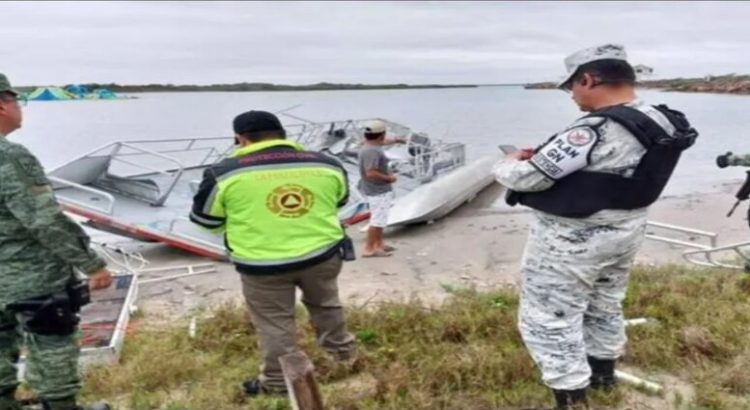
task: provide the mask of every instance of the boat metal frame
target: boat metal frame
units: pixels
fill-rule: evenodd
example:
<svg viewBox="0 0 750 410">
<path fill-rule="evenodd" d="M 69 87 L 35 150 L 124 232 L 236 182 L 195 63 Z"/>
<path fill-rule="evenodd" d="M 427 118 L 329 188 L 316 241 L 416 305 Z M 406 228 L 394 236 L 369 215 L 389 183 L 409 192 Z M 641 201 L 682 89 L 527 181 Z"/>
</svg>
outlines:
<svg viewBox="0 0 750 410">
<path fill-rule="evenodd" d="M 229 137 L 196 137 L 190 138 L 120 141 L 112 142 L 81 155 L 49 171 L 50 176 L 54 174 L 66 166 L 77 161 L 88 158 L 104 156 L 105 155 L 115 162 L 119 162 L 148 172 L 137 173 L 128 176 L 134 177 L 158 174 L 168 176 L 170 180 L 168 187 L 157 199 L 148 202 L 153 206 L 162 206 L 187 168 L 180 160 L 165 154 L 175 153 L 192 152 L 207 150 L 206 156 L 199 162 L 190 166 L 190 168 L 207 166 L 225 157 L 232 149 L 231 144 L 223 151 L 218 150 L 214 147 L 193 148 L 197 142 L 231 140 Z M 110 204 L 107 208 L 93 208 L 97 211 L 103 211 L 111 216 L 114 203 L 114 197 L 105 191 L 89 187 L 55 176 L 49 178 L 55 183 L 82 190 L 106 198 Z M 136 163 L 123 158 L 137 155 L 150 155 L 173 164 L 173 168 L 161 169 L 144 164 Z M 185 142 L 185 148 L 158 151 L 142 147 L 142 145 L 169 144 Z M 124 148 L 134 152 L 121 153 Z M 78 203 L 79 206 L 90 207 L 88 204 Z"/>
<path fill-rule="evenodd" d="M 166 230 L 153 229 L 145 225 L 128 223 L 118 218 L 116 212 L 117 196 L 127 197 L 155 208 L 162 207 L 173 192 L 180 179 L 184 177 L 187 171 L 202 169 L 226 157 L 232 150 L 231 137 L 197 137 L 189 138 L 122 141 L 112 142 L 83 154 L 53 169 L 47 175 L 57 193 L 57 198 L 64 210 L 88 219 L 89 226 L 143 241 L 159 241 L 201 255 L 216 259 L 226 259 L 224 247 L 193 235 L 177 230 L 178 223 L 189 222 L 187 217 L 181 216 L 170 221 Z M 101 187 L 85 185 L 58 175 L 65 172 L 76 174 L 76 169 L 68 170 L 75 162 L 106 158 L 106 172 L 112 163 L 124 164 L 128 172 L 120 177 L 132 179 L 161 176 L 164 189 L 153 197 L 119 192 L 115 195 Z M 95 197 L 87 202 L 76 200 L 74 196 L 61 194 L 60 189 L 67 189 Z M 176 158 L 173 154 L 189 153 L 194 154 L 205 150 L 205 155 L 201 154 L 188 163 Z M 150 164 L 136 161 L 145 158 L 165 164 L 161 167 L 156 167 Z M 226 142 L 226 148 L 220 150 L 214 146 L 197 146 L 201 144 L 217 144 Z M 152 148 L 160 145 L 171 147 L 161 150 Z"/>
<path fill-rule="evenodd" d="M 222 238 L 208 234 L 190 222 L 187 216 L 193 195 L 197 190 L 204 169 L 228 156 L 234 148 L 233 137 L 194 137 L 189 138 L 119 141 L 109 143 L 74 158 L 50 171 L 48 177 L 63 209 L 88 220 L 84 223 L 93 228 L 147 242 L 160 242 L 214 259 L 227 259 Z M 485 159 L 467 164 L 464 144 L 444 142 L 413 131 L 407 126 L 377 118 L 385 123 L 390 135 L 407 139 L 407 146 L 385 148 L 393 172 L 399 177 L 394 189 L 397 199 L 394 210 L 416 202 L 424 206 L 404 208 L 401 216 L 389 220 L 390 226 L 431 221 L 441 217 L 462 204 L 435 191 L 455 191 L 457 198 L 472 197 L 491 183 L 486 177 L 490 174 Z M 338 212 L 343 225 L 351 225 L 367 218 L 369 214 L 367 205 L 357 187 L 358 163 L 357 156 L 366 123 L 375 119 L 315 122 L 287 113 L 281 113 L 300 122 L 285 126 L 288 138 L 339 160 L 350 175 L 350 202 Z M 468 181 L 446 177 L 458 170 Z"/>
<path fill-rule="evenodd" d="M 84 367 L 96 364 L 113 364 L 118 362 L 121 354 L 130 321 L 131 313 L 135 311 L 138 295 L 139 284 L 138 281 L 138 275 L 131 273 L 120 273 L 114 276 L 116 280 L 119 277 L 131 276 L 130 287 L 128 291 L 115 326 L 113 334 L 107 346 L 96 348 L 85 347 L 81 349 L 81 355 L 80 362 Z"/>
<path fill-rule="evenodd" d="M 465 144 L 459 143 L 448 143 L 437 140 L 430 139 L 431 146 L 421 146 L 408 139 L 407 147 L 422 148 L 419 152 L 412 155 L 410 161 L 402 161 L 391 159 L 394 173 L 401 175 L 409 175 L 421 184 L 430 180 L 438 173 L 448 172 L 466 164 Z M 287 113 L 282 114 L 301 122 L 287 127 L 289 136 L 304 146 L 316 147 L 323 138 L 323 134 L 331 135 L 336 131 L 341 130 L 348 136 L 355 135 L 363 138 L 362 128 L 368 121 L 378 120 L 385 123 L 390 134 L 405 137 L 415 134 L 421 138 L 423 134 L 413 132 L 409 127 L 381 118 L 374 118 L 325 122 L 315 122 Z M 336 154 L 339 159 L 345 159 Z"/>
</svg>

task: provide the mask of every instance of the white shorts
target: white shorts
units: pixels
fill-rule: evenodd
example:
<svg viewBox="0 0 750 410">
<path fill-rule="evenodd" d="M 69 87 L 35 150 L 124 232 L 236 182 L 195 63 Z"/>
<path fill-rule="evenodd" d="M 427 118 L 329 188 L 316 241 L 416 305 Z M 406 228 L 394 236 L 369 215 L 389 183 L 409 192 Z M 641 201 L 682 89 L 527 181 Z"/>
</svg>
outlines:
<svg viewBox="0 0 750 410">
<path fill-rule="evenodd" d="M 384 228 L 388 225 L 388 217 L 389 211 L 393 203 L 394 197 L 393 192 L 388 192 L 383 194 L 375 196 L 366 196 L 370 211 L 370 217 L 369 224 L 371 227 Z"/>
</svg>

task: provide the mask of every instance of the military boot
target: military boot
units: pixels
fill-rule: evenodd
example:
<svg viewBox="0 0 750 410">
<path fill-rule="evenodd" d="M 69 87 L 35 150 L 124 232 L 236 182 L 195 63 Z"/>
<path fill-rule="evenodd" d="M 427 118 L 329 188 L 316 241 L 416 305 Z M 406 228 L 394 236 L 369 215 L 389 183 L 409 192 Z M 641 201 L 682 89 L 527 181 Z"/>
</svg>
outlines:
<svg viewBox="0 0 750 410">
<path fill-rule="evenodd" d="M 8 394 L 0 396 L 0 410 L 23 410 L 23 407 L 21 405 L 12 394 Z"/>
<path fill-rule="evenodd" d="M 43 410 L 111 410 L 111 407 L 107 403 L 101 402 L 96 403 L 90 406 L 82 406 L 78 405 L 75 398 L 69 398 L 71 399 L 66 399 L 51 401 L 42 400 Z"/>
<path fill-rule="evenodd" d="M 617 383 L 614 371 L 615 367 L 615 360 L 611 359 L 599 359 L 589 356 L 587 358 L 592 374 L 590 380 L 590 388 L 605 391 L 610 391 L 615 388 Z"/>
<path fill-rule="evenodd" d="M 556 402 L 556 406 L 555 410 L 588 410 L 588 405 L 586 392 L 586 388 L 582 389 L 572 390 L 553 390 Z"/>
<path fill-rule="evenodd" d="M 22 405 L 15 398 L 15 390 L 17 389 L 13 388 L 0 392 L 0 410 L 23 410 Z"/>
</svg>

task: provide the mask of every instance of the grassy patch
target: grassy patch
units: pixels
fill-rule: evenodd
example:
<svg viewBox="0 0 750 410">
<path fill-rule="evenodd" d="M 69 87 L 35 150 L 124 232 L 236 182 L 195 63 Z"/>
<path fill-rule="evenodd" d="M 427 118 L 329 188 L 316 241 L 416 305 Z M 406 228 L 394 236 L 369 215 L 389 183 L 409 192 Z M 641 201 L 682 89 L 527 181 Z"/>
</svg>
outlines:
<svg viewBox="0 0 750 410">
<path fill-rule="evenodd" d="M 696 390 L 694 408 L 711 409 L 750 409 L 750 402 L 741 398 L 750 394 L 750 282 L 750 276 L 740 273 L 706 269 L 700 270 L 677 266 L 668 266 L 654 269 L 640 269 L 634 272 L 626 303 L 626 312 L 629 317 L 650 317 L 658 320 L 653 324 L 635 327 L 628 330 L 629 339 L 628 352 L 622 360 L 646 371 L 667 371 L 694 385 Z"/>
<path fill-rule="evenodd" d="M 314 361 L 328 406 L 333 409 L 492 409 L 550 405 L 551 398 L 522 343 L 516 325 L 518 299 L 514 291 L 510 289 L 481 294 L 470 290 L 452 290 L 453 296 L 440 307 L 430 307 L 418 301 L 390 303 L 347 311 L 349 327 L 359 340 L 360 356 L 354 363 L 344 364 L 334 362 L 315 346 L 315 338 L 302 310 L 298 316 L 300 345 Z M 750 394 L 750 279 L 741 274 L 671 266 L 655 269 L 637 269 L 633 275 L 626 302 L 627 317 L 653 317 L 656 322 L 628 329 L 630 341 L 624 363 L 647 372 L 669 372 L 696 386 L 692 405 L 696 409 L 750 408 L 742 397 Z M 85 392 L 89 398 L 105 398 L 118 404 L 120 409 L 229 409 L 290 409 L 286 399 L 268 398 L 246 401 L 239 391 L 239 382 L 256 375 L 259 362 L 255 335 L 242 306 L 227 306 L 217 309 L 212 318 L 199 321 L 195 339 L 188 338 L 187 320 L 162 329 L 145 328 L 128 339 L 120 365 L 92 369 L 87 376 Z M 594 395 L 595 405 L 616 408 L 623 398 L 623 388 L 612 395 Z M 362 378 L 369 380 L 362 389 L 343 383 Z M 680 395 L 678 402 L 690 401 Z"/>
</svg>

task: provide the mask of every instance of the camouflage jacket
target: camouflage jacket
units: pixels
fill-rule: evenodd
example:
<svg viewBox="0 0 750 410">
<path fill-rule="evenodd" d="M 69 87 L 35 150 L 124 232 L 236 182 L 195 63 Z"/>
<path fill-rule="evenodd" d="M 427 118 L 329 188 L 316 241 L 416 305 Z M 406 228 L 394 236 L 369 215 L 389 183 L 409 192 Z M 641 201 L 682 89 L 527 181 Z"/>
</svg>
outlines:
<svg viewBox="0 0 750 410">
<path fill-rule="evenodd" d="M 106 265 L 89 246 L 89 238 L 82 228 L 63 213 L 54 196 L 51 186 L 39 161 L 22 145 L 12 143 L 0 134 L 0 311 L 9 303 L 31 297 L 46 295 L 64 289 L 75 268 L 86 274 L 92 274 Z"/>
</svg>

